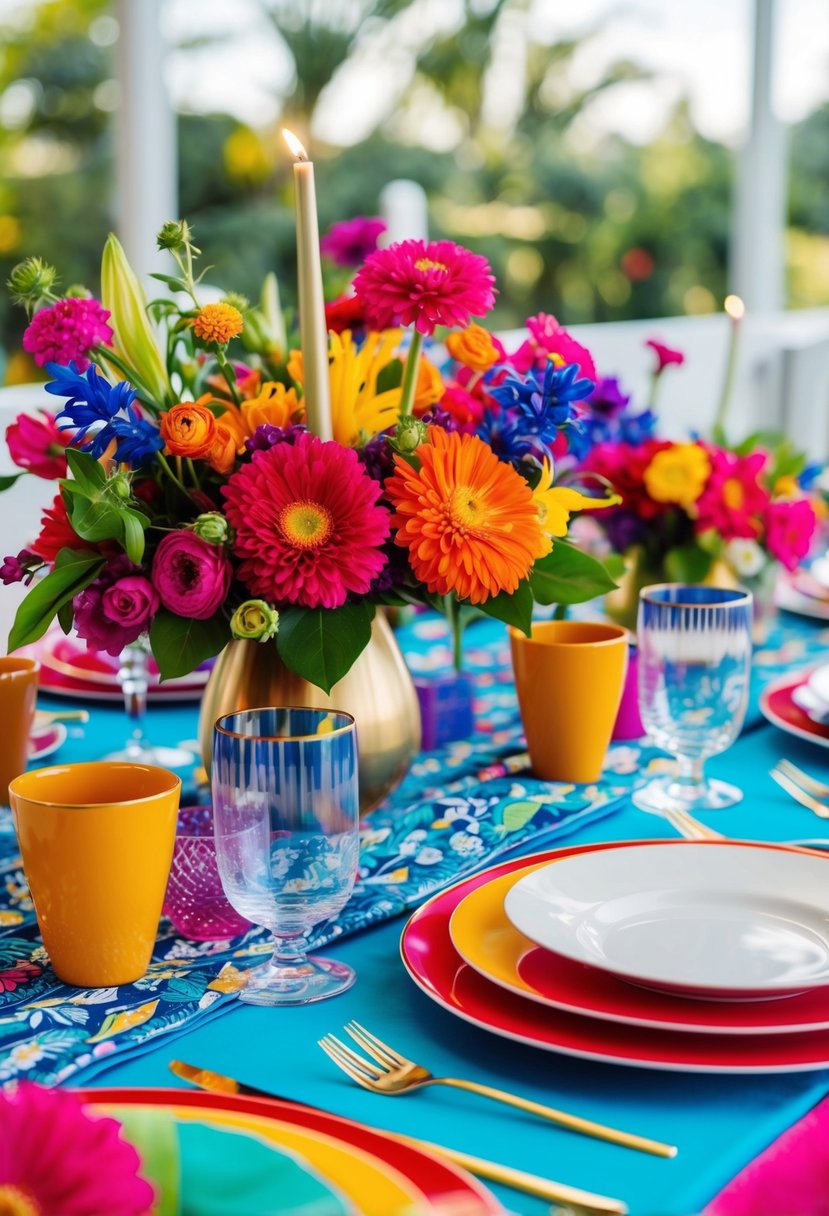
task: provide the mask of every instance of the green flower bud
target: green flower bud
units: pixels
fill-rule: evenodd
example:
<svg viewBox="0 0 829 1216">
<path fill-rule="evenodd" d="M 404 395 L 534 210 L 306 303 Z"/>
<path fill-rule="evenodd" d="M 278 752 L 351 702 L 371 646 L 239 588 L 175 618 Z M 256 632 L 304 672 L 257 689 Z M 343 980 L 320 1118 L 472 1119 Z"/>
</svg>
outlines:
<svg viewBox="0 0 829 1216">
<path fill-rule="evenodd" d="M 402 454 L 413 453 L 427 439 L 427 424 L 412 415 L 404 415 L 399 420 L 396 427 L 393 440 L 393 446 Z"/>
<path fill-rule="evenodd" d="M 209 543 L 218 545 L 226 543 L 229 539 L 230 529 L 226 517 L 219 512 L 208 512 L 198 516 L 191 526 L 194 533 L 202 539 Z"/>
<path fill-rule="evenodd" d="M 41 302 L 52 298 L 52 289 L 57 281 L 57 270 L 38 257 L 30 257 L 15 266 L 12 270 L 7 284 L 14 302 L 32 310 Z"/>
<path fill-rule="evenodd" d="M 157 235 L 157 248 L 162 249 L 173 250 L 177 251 L 186 248 L 189 244 L 192 248 L 192 232 L 186 220 L 166 221 Z"/>
<path fill-rule="evenodd" d="M 230 622 L 231 633 L 234 638 L 264 642 L 276 636 L 279 624 L 279 612 L 262 599 L 253 599 L 244 602 L 235 611 Z"/>
<path fill-rule="evenodd" d="M 250 307 L 250 303 L 249 299 L 240 293 L 229 293 L 223 297 L 221 302 L 231 306 L 241 313 L 245 313 Z"/>
<path fill-rule="evenodd" d="M 64 297 L 69 298 L 91 298 L 91 293 L 83 284 L 73 284 L 64 291 Z"/>
<path fill-rule="evenodd" d="M 130 499 L 131 491 L 129 478 L 122 473 L 116 473 L 109 478 L 107 484 L 110 491 L 118 498 L 124 500 Z"/>
</svg>

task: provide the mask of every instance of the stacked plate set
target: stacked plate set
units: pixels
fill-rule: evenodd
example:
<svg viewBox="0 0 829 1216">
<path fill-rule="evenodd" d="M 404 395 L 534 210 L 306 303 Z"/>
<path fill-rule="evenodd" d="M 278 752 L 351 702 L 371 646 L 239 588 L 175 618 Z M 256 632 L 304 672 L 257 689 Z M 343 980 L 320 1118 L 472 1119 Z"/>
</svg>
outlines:
<svg viewBox="0 0 829 1216">
<path fill-rule="evenodd" d="M 760 698 L 760 708 L 767 720 L 785 732 L 824 748 L 829 747 L 829 664 L 823 664 L 806 672 L 788 673 L 767 686 Z"/>
<path fill-rule="evenodd" d="M 778 606 L 792 612 L 819 620 L 829 620 L 829 553 L 814 560 L 810 565 L 799 568 L 779 580 L 775 590 L 775 599 Z"/>
<path fill-rule="evenodd" d="M 808 850 L 761 843 L 653 840 L 576 846 L 503 863 L 436 895 L 410 918 L 401 940 L 402 959 L 412 979 L 429 997 L 458 1017 L 501 1036 L 546 1050 L 583 1058 L 650 1068 L 699 1072 L 764 1073 L 821 1069 L 829 1064 L 829 856 Z"/>
</svg>

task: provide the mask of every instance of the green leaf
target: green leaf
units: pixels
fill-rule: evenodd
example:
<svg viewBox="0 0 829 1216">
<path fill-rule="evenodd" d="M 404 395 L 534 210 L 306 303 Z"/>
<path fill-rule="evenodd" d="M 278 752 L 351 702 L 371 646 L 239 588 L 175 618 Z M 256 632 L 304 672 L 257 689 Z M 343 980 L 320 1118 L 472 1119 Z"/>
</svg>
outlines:
<svg viewBox="0 0 829 1216">
<path fill-rule="evenodd" d="M 34 585 L 19 607 L 8 640 L 8 650 L 12 651 L 37 640 L 44 634 L 50 623 L 62 607 L 67 604 L 96 577 L 104 563 L 104 558 L 93 553 L 63 549 L 58 554 L 53 571 Z"/>
<path fill-rule="evenodd" d="M 72 603 L 73 602 L 69 601 L 57 611 L 57 620 L 64 634 L 67 635 L 71 632 L 74 622 Z"/>
<path fill-rule="evenodd" d="M 532 613 L 534 600 L 529 581 L 523 580 L 512 595 L 503 592 L 478 606 L 479 610 L 489 616 L 513 626 L 529 637 L 531 631 Z"/>
<path fill-rule="evenodd" d="M 573 545 L 556 539 L 552 553 L 535 562 L 529 581 L 535 601 L 541 605 L 581 603 L 613 590 L 616 584 L 601 561 Z"/>
<path fill-rule="evenodd" d="M 102 464 L 88 453 L 79 451 L 71 448 L 66 448 L 67 463 L 70 471 L 78 488 L 91 494 L 106 486 L 107 477 L 106 472 Z M 67 481 L 61 480 L 61 486 L 66 485 Z"/>
<path fill-rule="evenodd" d="M 401 359 L 393 359 L 380 370 L 376 381 L 378 395 L 383 392 L 400 387 L 402 381 L 404 365 Z"/>
<path fill-rule="evenodd" d="M 196 620 L 179 616 L 165 609 L 160 609 L 153 620 L 150 630 L 150 641 L 152 652 L 158 667 L 161 681 L 189 674 L 201 665 L 205 660 L 217 655 L 229 640 L 229 628 L 226 619 L 218 614 L 206 620 Z"/>
<path fill-rule="evenodd" d="M 369 641 L 375 608 L 373 604 L 363 603 L 345 604 L 336 610 L 289 608 L 281 613 L 277 644 L 279 654 L 290 669 L 327 693 L 346 674 Z"/>
<path fill-rule="evenodd" d="M 150 277 L 162 282 L 173 290 L 183 292 L 187 292 L 187 285 L 183 279 L 173 276 L 157 272 L 150 272 Z"/>
<path fill-rule="evenodd" d="M 8 475 L 0 477 L 0 492 L 5 491 L 15 484 L 15 483 L 20 477 L 24 476 L 24 472 L 20 472 L 20 473 Z"/>
</svg>

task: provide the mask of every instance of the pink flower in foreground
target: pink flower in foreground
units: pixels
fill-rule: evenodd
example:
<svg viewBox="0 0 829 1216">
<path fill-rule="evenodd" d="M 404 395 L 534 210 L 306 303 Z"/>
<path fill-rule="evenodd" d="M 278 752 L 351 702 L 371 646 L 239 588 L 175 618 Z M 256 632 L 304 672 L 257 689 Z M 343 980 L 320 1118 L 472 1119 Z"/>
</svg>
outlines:
<svg viewBox="0 0 829 1216">
<path fill-rule="evenodd" d="M 595 382 L 597 378 L 596 368 L 590 352 L 573 338 L 552 314 L 541 313 L 527 319 L 528 338 L 509 360 L 519 373 L 525 374 L 532 368 L 544 371 L 551 355 L 559 356 L 565 365 L 576 364 L 579 368 L 579 374 Z"/>
<path fill-rule="evenodd" d="M 159 596 L 150 581 L 124 556 L 119 556 L 108 563 L 99 577 L 73 599 L 74 624 L 78 636 L 85 640 L 89 649 L 108 653 L 117 657 L 124 648 L 134 642 L 148 629 L 159 606 Z"/>
<path fill-rule="evenodd" d="M 52 480 L 67 476 L 65 450 L 68 440 L 68 434 L 59 430 L 56 424 L 56 415 L 42 409 L 38 416 L 21 414 L 6 428 L 5 437 L 11 458 L 16 465 L 39 477 Z"/>
<path fill-rule="evenodd" d="M 806 499 L 771 502 L 766 511 L 766 542 L 769 552 L 789 571 L 793 571 L 808 554 L 817 523 L 813 507 Z"/>
<path fill-rule="evenodd" d="M 428 242 L 408 240 L 391 245 L 369 256 L 354 280 L 354 292 L 364 303 L 368 320 L 377 329 L 413 325 L 420 333 L 431 335 L 436 327 L 465 328 L 473 316 L 483 316 L 494 304 L 494 276 L 487 260 L 449 241 Z"/>
<path fill-rule="evenodd" d="M 24 332 L 22 342 L 24 350 L 32 355 L 36 364 L 42 367 L 51 362 L 65 365 L 73 360 L 82 374 L 89 366 L 88 354 L 94 346 L 111 344 L 114 333 L 107 322 L 111 314 L 96 299 L 70 297 L 38 311 Z"/>
<path fill-rule="evenodd" d="M 387 229 L 386 221 L 378 217 L 359 216 L 352 219 L 334 223 L 320 241 L 321 252 L 337 264 L 344 267 L 359 267 L 367 257 L 377 249 L 378 239 Z"/>
<path fill-rule="evenodd" d="M 127 1216 L 146 1216 L 155 1203 L 154 1188 L 138 1174 L 141 1162 L 136 1149 L 121 1137 L 122 1127 L 115 1119 L 90 1114 L 75 1094 L 59 1089 L 49 1089 L 23 1081 L 13 1089 L 0 1094 L 0 1208 L 1 1212 L 69 1216 L 100 1216 L 104 1212 Z"/>
<path fill-rule="evenodd" d="M 685 362 L 685 357 L 683 353 L 667 346 L 654 339 L 648 339 L 644 344 L 653 350 L 656 356 L 656 366 L 654 370 L 656 375 L 660 375 L 666 366 L 673 365 L 681 366 Z"/>
<path fill-rule="evenodd" d="M 740 538 L 757 538 L 762 532 L 761 517 L 769 504 L 770 494 L 760 480 L 769 457 L 762 450 L 743 457 L 710 445 L 704 445 L 713 469 L 703 492 L 696 503 L 697 520 L 696 531 L 701 532 L 713 528 L 727 541 Z"/>
<path fill-rule="evenodd" d="M 311 608 L 335 608 L 343 605 L 350 593 L 365 594 L 387 560 L 380 547 L 389 535 L 389 514 L 377 501 L 381 487 L 363 470 L 354 451 L 305 433 L 293 444 L 283 443 L 253 454 L 251 462 L 234 473 L 222 491 L 227 501 L 226 514 L 235 530 L 234 551 L 242 560 L 238 576 L 252 594 L 277 605 L 296 604 Z"/>
<path fill-rule="evenodd" d="M 178 615 L 195 619 L 206 619 L 212 616 L 224 602 L 232 580 L 232 569 L 223 545 L 216 545 L 204 540 L 187 528 L 166 534 L 156 550 L 151 573 L 152 582 L 164 607 Z"/>
</svg>

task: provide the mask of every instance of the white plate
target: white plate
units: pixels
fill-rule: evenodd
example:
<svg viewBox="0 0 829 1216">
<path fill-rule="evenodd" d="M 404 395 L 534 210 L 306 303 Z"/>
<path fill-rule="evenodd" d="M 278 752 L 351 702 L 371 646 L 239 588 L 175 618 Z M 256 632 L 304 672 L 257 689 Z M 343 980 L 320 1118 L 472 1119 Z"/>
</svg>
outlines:
<svg viewBox="0 0 829 1216">
<path fill-rule="evenodd" d="M 829 603 L 822 599 L 815 598 L 797 589 L 785 576 L 778 581 L 775 591 L 775 603 L 777 607 L 789 612 L 819 620 L 829 620 Z"/>
<path fill-rule="evenodd" d="M 822 664 L 811 672 L 808 679 L 807 687 L 824 713 L 829 716 L 829 664 Z"/>
<path fill-rule="evenodd" d="M 690 842 L 684 847 L 654 846 L 572 855 L 528 875 L 508 892 L 504 906 L 508 918 L 523 935 L 560 955 L 610 972 L 628 982 L 705 999 L 746 1000 L 786 996 L 829 983 L 829 857 L 734 842 L 716 849 Z"/>
<path fill-rule="evenodd" d="M 825 555 L 814 560 L 809 568 L 809 572 L 818 584 L 829 593 L 829 555 Z"/>
</svg>

